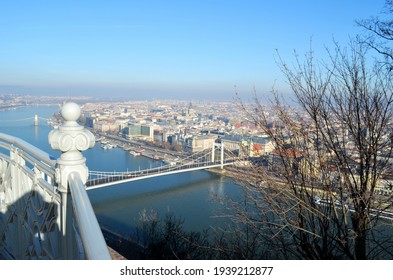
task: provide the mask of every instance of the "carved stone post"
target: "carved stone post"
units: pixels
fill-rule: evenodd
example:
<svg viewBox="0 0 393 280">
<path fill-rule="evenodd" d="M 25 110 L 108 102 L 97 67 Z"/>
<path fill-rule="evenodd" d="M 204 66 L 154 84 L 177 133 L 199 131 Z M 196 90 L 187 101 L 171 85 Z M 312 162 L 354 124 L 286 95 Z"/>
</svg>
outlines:
<svg viewBox="0 0 393 280">
<path fill-rule="evenodd" d="M 88 169 L 85 163 L 86 161 L 81 152 L 94 146 L 95 142 L 95 138 L 93 134 L 82 126 L 77 123 L 81 113 L 80 107 L 75 103 L 70 102 L 65 104 L 61 110 L 61 114 L 64 119 L 64 123 L 57 129 L 52 130 L 47 137 L 53 150 L 59 150 L 63 153 L 57 161 L 56 177 L 56 181 L 58 185 L 58 190 L 61 194 L 61 222 L 60 229 L 63 235 L 62 247 L 63 255 L 66 259 L 71 258 L 73 254 L 72 249 L 74 246 L 72 238 L 72 207 L 67 202 L 70 198 L 68 183 L 69 174 L 72 172 L 78 172 L 83 183 L 85 184 L 88 178 Z"/>
<path fill-rule="evenodd" d="M 59 167 L 60 174 L 57 174 L 57 180 L 61 183 L 61 187 L 67 188 L 68 176 L 70 173 L 75 171 L 79 173 L 83 183 L 86 183 L 88 176 L 88 169 L 85 164 L 86 159 L 83 156 L 81 152 L 93 147 L 95 143 L 95 138 L 93 134 L 82 126 L 77 123 L 81 113 L 80 107 L 75 103 L 70 102 L 65 104 L 61 110 L 61 114 L 65 121 L 58 129 L 55 129 L 50 132 L 48 138 L 51 145 L 52 149 L 61 151 L 62 153 L 61 157 L 57 160 Z"/>
</svg>

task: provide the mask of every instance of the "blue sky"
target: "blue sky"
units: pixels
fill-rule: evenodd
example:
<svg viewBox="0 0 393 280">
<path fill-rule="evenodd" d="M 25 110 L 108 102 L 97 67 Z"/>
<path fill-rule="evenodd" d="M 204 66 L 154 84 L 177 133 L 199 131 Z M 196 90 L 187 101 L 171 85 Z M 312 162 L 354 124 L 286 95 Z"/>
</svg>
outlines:
<svg viewBox="0 0 393 280">
<path fill-rule="evenodd" d="M 343 44 L 363 30 L 355 25 L 355 20 L 377 16 L 383 9 L 385 0 L 283 0 L 279 1 L 263 0 L 256 1 L 246 0 L 152 1 L 148 0 L 108 1 L 90 0 L 72 1 L 5 1 L 0 1 L 0 93 L 72 95 L 126 96 L 132 99 L 172 98 L 193 99 L 232 99 L 236 88 L 240 95 L 249 95 L 254 86 L 259 94 L 270 91 L 273 85 L 281 92 L 289 91 L 275 61 L 276 49 L 287 62 L 293 60 L 293 50 L 303 54 L 310 48 L 310 39 L 316 56 L 325 54 L 324 48 L 331 46 L 333 37 Z"/>
</svg>

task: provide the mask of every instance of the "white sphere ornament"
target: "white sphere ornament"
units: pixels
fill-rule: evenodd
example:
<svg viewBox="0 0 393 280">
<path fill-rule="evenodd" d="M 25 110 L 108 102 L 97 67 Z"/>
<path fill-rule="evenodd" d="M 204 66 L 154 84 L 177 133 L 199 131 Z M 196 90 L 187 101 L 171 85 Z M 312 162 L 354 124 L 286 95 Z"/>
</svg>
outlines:
<svg viewBox="0 0 393 280">
<path fill-rule="evenodd" d="M 82 126 L 76 122 L 79 118 L 81 114 L 81 110 L 78 104 L 71 102 L 64 104 L 61 110 L 61 114 L 64 119 L 64 123 L 57 128 L 51 131 L 48 136 L 49 142 L 51 145 L 52 149 L 59 150 L 63 153 L 61 157 L 63 159 L 70 159 L 71 157 L 75 157 L 76 153 L 68 153 L 71 152 L 78 152 L 83 151 L 94 146 L 95 138 L 93 134 Z"/>
<path fill-rule="evenodd" d="M 81 110 L 78 104 L 77 104 L 73 102 L 69 102 L 65 104 L 64 104 L 63 108 L 62 106 L 61 114 L 63 118 L 67 121 L 77 121 L 79 118 L 81 114 Z"/>
</svg>

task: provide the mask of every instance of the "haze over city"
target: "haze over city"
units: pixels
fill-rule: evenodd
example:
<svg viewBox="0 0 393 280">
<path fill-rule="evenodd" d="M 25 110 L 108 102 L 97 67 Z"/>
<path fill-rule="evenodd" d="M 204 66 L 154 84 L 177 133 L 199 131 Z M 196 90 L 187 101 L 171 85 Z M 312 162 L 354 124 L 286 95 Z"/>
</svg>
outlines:
<svg viewBox="0 0 393 280">
<path fill-rule="evenodd" d="M 393 254 L 393 0 L 272 1 L 262 0 L 216 0 L 182 1 L 135 0 L 27 1 L 0 1 L 0 265 L 3 275 L 46 278 L 55 268 L 63 278 L 110 279 L 117 276 L 164 276 L 211 278 L 215 276 L 272 276 L 276 279 L 313 279 L 327 268 L 324 262 L 316 266 L 314 260 L 329 260 L 329 279 L 376 279 L 386 277 Z M 131 261 L 99 265 L 64 266 L 32 264 L 10 262 L 2 266 L 3 261 L 22 260 L 91 260 Z M 381 260 L 366 265 L 363 260 Z"/>
<path fill-rule="evenodd" d="M 274 84 L 277 90 L 284 93 L 290 92 L 277 65 L 277 50 L 284 61 L 292 62 L 294 49 L 301 55 L 310 50 L 310 44 L 317 57 L 326 57 L 325 47 L 332 48 L 333 39 L 344 44 L 362 31 L 354 21 L 381 15 L 385 0 L 351 1 L 226 1 L 212 1 L 14 1 L 3 1 L 0 5 L 0 93 L 44 95 L 89 95 L 119 97 L 134 99 L 233 99 L 236 90 L 242 97 L 250 96 L 253 86 L 260 95 L 269 92 Z"/>
</svg>

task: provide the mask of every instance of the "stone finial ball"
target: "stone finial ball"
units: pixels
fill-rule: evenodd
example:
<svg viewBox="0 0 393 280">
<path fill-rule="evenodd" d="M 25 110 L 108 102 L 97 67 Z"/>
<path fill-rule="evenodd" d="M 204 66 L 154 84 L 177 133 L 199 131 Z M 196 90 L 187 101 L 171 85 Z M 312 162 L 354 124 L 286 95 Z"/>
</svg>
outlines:
<svg viewBox="0 0 393 280">
<path fill-rule="evenodd" d="M 73 102 L 69 102 L 65 104 L 64 104 L 62 108 L 61 113 L 62 117 L 67 121 L 77 121 L 79 118 L 81 114 L 81 111 L 80 106 Z"/>
</svg>

